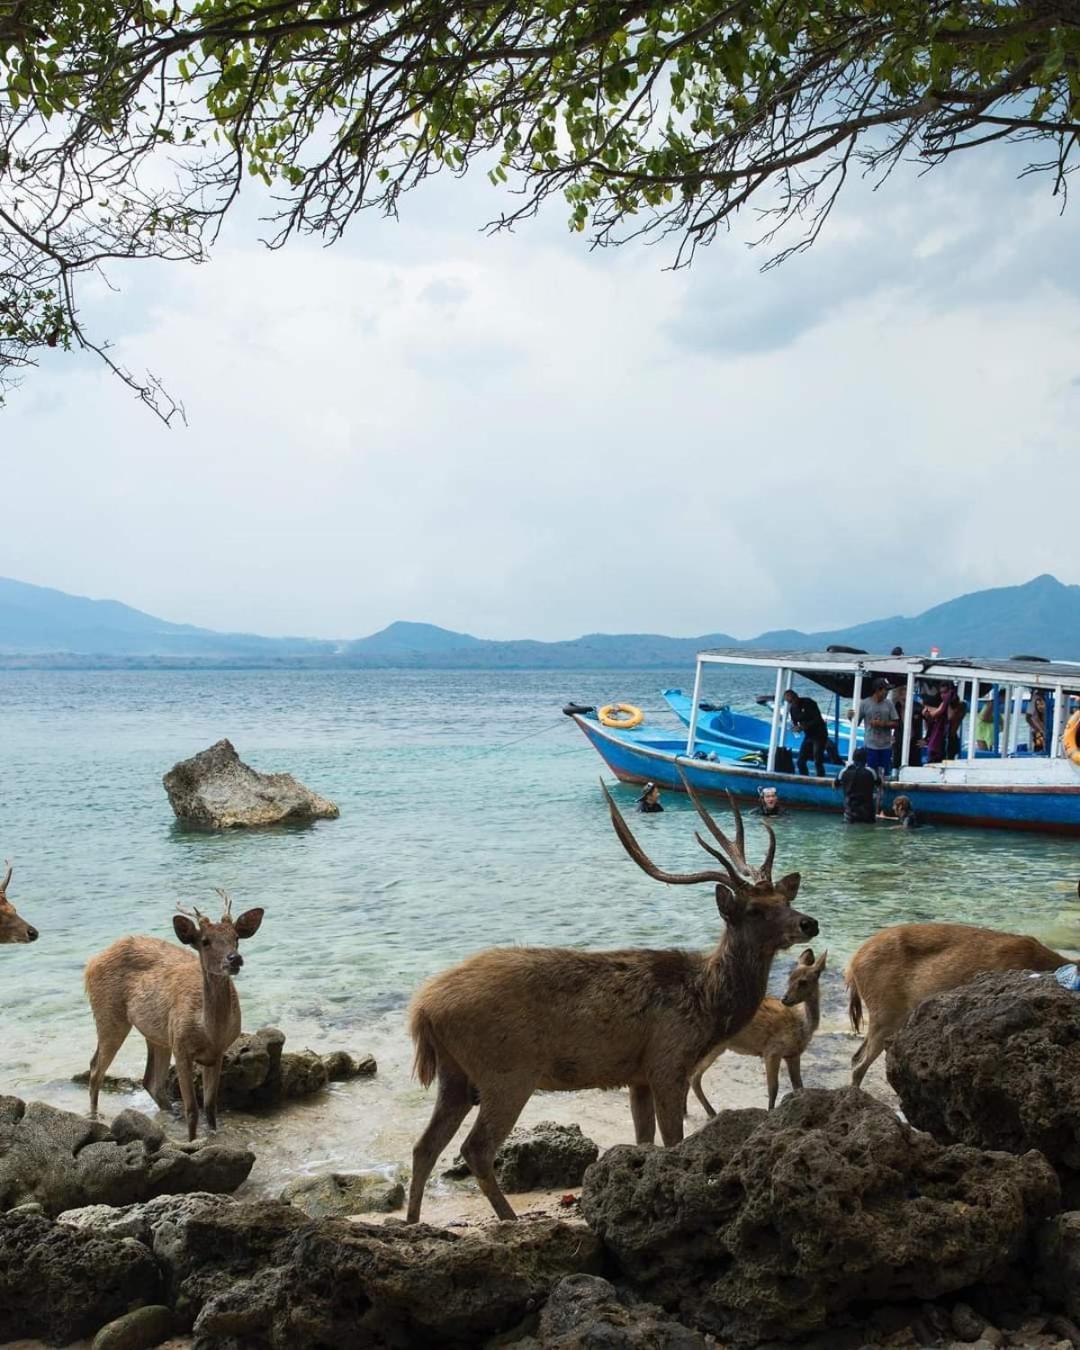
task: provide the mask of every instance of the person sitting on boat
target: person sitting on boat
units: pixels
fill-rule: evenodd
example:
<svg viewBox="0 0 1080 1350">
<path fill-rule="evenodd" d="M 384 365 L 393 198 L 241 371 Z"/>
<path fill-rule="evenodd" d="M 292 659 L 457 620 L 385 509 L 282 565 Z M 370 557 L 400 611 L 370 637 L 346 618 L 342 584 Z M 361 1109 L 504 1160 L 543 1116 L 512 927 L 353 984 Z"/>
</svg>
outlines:
<svg viewBox="0 0 1080 1350">
<path fill-rule="evenodd" d="M 899 720 L 895 704 L 887 699 L 888 685 L 884 679 L 875 680 L 871 695 L 860 703 L 858 722 L 865 724 L 865 743 L 868 767 L 883 778 L 888 778 L 892 771 L 894 730 Z"/>
<path fill-rule="evenodd" d="M 785 814 L 785 810 L 780 803 L 778 792 L 775 787 L 763 787 L 759 789 L 759 804 L 756 809 L 756 814 L 766 817 L 773 817 Z"/>
<path fill-rule="evenodd" d="M 882 820 L 892 822 L 896 828 L 913 829 L 919 828 L 920 823 L 912 805 L 910 798 L 905 795 L 898 795 L 894 800 L 892 813 L 882 811 L 878 818 Z"/>
<path fill-rule="evenodd" d="M 808 774 L 809 760 L 813 755 L 817 777 L 825 777 L 825 757 L 828 734 L 827 726 L 816 701 L 808 697 L 801 697 L 789 688 L 784 694 L 792 727 L 804 736 L 798 757 L 798 773 Z"/>
<path fill-rule="evenodd" d="M 638 812 L 647 813 L 656 813 L 663 812 L 664 808 L 660 801 L 660 791 L 654 782 L 648 782 L 637 801 L 636 808 Z"/>
<path fill-rule="evenodd" d="M 834 779 L 834 785 L 844 792 L 843 816 L 846 823 L 874 823 L 877 815 L 877 793 L 879 782 L 877 774 L 867 768 L 867 750 L 861 746 L 853 752 L 852 762 Z"/>
<path fill-rule="evenodd" d="M 997 708 L 992 694 L 984 702 L 977 716 L 975 733 L 977 749 L 987 751 L 993 750 L 998 720 L 998 707 L 1002 704 L 999 696 Z"/>
<path fill-rule="evenodd" d="M 1032 754 L 1044 754 L 1046 747 L 1046 699 L 1043 691 L 1035 691 L 1032 698 L 1030 710 L 1025 714 L 1028 725 L 1031 731 L 1031 742 L 1030 749 Z"/>
</svg>

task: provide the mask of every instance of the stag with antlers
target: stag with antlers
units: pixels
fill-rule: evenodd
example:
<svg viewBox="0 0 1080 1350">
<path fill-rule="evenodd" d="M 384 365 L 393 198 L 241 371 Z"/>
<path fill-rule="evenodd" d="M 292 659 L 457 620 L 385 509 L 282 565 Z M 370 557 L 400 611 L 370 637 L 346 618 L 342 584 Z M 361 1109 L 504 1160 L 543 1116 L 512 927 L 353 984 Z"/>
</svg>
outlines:
<svg viewBox="0 0 1080 1350">
<path fill-rule="evenodd" d="M 151 936 L 125 936 L 88 961 L 85 972 L 85 987 L 97 1028 L 97 1046 L 90 1065 L 90 1111 L 96 1116 L 100 1088 L 107 1070 L 133 1026 L 146 1039 L 147 1059 L 143 1085 L 163 1110 L 171 1107 L 166 1088 L 170 1062 L 174 1057 L 190 1141 L 196 1137 L 199 1109 L 194 1083 L 194 1064 L 202 1065 L 204 1109 L 209 1130 L 215 1130 L 218 1091 L 223 1054 L 241 1032 L 241 1012 L 233 978 L 244 964 L 237 943 L 257 933 L 265 911 L 256 907 L 233 919 L 228 893 L 218 889 L 224 908 L 217 924 L 197 910 L 182 910 L 172 918 L 176 937 L 193 953 Z"/>
<path fill-rule="evenodd" d="M 797 873 L 772 881 L 775 838 L 767 825 L 768 851 L 760 868 L 745 860 L 743 820 L 733 797 L 728 796 L 735 819 L 735 840 L 728 839 L 684 779 L 691 800 L 718 849 L 697 834 L 698 842 L 722 867 L 678 875 L 659 868 L 642 850 L 607 789 L 603 788 L 616 834 L 631 858 L 651 877 L 671 885 L 711 884 L 726 930 L 712 952 L 636 949 L 602 952 L 552 948 L 494 948 L 479 953 L 422 985 L 410 1007 L 410 1029 L 415 1045 L 415 1071 L 425 1087 L 438 1078 L 437 1098 L 430 1123 L 415 1146 L 407 1221 L 419 1220 L 424 1187 L 434 1164 L 479 1096 L 479 1114 L 460 1152 L 500 1219 L 516 1217 L 493 1176 L 493 1157 L 534 1091 L 628 1087 L 636 1141 L 653 1142 L 657 1123 L 665 1146 L 682 1139 L 684 1101 L 690 1075 L 707 1053 L 750 1021 L 765 995 L 770 967 L 776 952 L 818 933 L 817 921 L 791 908 L 801 879 Z"/>
<path fill-rule="evenodd" d="M 22 944 L 35 942 L 39 935 L 38 930 L 20 916 L 8 898 L 7 889 L 11 880 L 13 869 L 10 862 L 5 861 L 6 873 L 0 885 L 0 944 Z"/>
</svg>

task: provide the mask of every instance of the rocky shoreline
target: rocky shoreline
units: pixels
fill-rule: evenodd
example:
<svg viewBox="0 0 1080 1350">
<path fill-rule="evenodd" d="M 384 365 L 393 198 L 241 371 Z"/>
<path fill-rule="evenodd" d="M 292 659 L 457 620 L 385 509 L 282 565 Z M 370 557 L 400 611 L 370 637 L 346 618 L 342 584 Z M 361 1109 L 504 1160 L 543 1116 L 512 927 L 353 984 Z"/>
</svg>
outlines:
<svg viewBox="0 0 1080 1350">
<path fill-rule="evenodd" d="M 82 1120 L 85 1137 L 38 1126 L 48 1108 L 28 1104 L 0 1137 L 0 1338 L 0 1343 L 29 1337 L 57 1346 L 96 1336 L 96 1350 L 134 1350 L 180 1334 L 207 1350 L 436 1345 L 450 1347 L 727 1347 L 732 1350 L 795 1344 L 826 1350 L 859 1350 L 865 1346 L 1080 1348 L 1079 1126 L 1075 1109 L 1080 1055 L 1080 1001 L 1047 977 L 988 975 L 921 1005 L 889 1052 L 888 1075 L 904 1114 L 857 1088 L 813 1088 L 788 1097 L 771 1113 L 756 1107 L 722 1112 L 673 1149 L 616 1145 L 592 1162 L 588 1139 L 563 1149 L 562 1164 L 584 1170 L 579 1196 L 552 1193 L 551 1212 L 509 1223 L 405 1226 L 392 1212 L 372 1218 L 328 1217 L 338 1196 L 348 1213 L 363 1204 L 364 1186 L 325 1177 L 313 1204 L 224 1195 L 245 1159 L 213 1159 L 221 1145 L 185 1147 L 157 1139 L 155 1123 L 126 1111 L 109 1128 Z M 574 1185 L 557 1182 L 533 1136 L 504 1161 L 522 1185 Z M 4 1187 L 5 1170 L 45 1156 L 45 1140 L 61 1140 L 71 1159 L 66 1171 L 44 1163 L 36 1186 Z M 126 1205 L 95 1204 L 85 1177 L 96 1169 L 134 1188 Z M 401 1171 L 385 1177 L 384 1208 L 400 1193 Z M 183 1173 L 215 1162 L 214 1186 Z M 37 1142 L 16 1142 L 30 1122 Z"/>
</svg>

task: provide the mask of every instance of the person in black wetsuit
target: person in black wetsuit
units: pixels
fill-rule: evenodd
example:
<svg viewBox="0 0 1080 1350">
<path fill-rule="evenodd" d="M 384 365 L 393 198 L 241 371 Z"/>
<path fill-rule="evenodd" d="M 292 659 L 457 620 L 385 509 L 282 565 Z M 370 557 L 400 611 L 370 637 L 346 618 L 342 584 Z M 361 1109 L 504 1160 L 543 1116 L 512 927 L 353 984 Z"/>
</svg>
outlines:
<svg viewBox="0 0 1080 1350">
<path fill-rule="evenodd" d="M 861 747 L 854 751 L 852 762 L 836 778 L 833 784 L 844 793 L 843 815 L 846 823 L 874 823 L 877 815 L 876 797 L 878 785 L 877 775 L 867 767 L 867 757 L 865 749 Z"/>
<path fill-rule="evenodd" d="M 789 717 L 794 730 L 802 732 L 803 738 L 798 757 L 798 773 L 807 775 L 809 760 L 813 755 L 817 777 L 825 777 L 825 758 L 828 730 L 817 702 L 809 697 L 800 697 L 791 688 L 783 694 L 788 706 Z"/>
<path fill-rule="evenodd" d="M 647 813 L 656 813 L 663 812 L 664 808 L 659 800 L 660 794 L 659 789 L 654 783 L 648 782 L 645 787 L 637 802 L 636 808 L 638 812 Z"/>
</svg>

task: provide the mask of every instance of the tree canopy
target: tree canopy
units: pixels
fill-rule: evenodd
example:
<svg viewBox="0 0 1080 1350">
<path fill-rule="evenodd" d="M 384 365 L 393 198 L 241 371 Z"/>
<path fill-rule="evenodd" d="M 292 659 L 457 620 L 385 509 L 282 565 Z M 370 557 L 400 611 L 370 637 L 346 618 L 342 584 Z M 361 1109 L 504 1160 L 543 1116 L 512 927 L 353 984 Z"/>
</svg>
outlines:
<svg viewBox="0 0 1080 1350">
<path fill-rule="evenodd" d="M 0 0 L 0 394 L 44 347 L 91 347 L 166 421 L 178 411 L 155 378 L 123 370 L 79 318 L 79 280 L 119 259 L 203 259 L 249 176 L 269 188 L 271 247 L 302 231 L 336 240 L 361 209 L 397 213 L 402 196 L 438 172 L 461 175 L 474 165 L 511 192 L 489 224 L 500 229 L 530 216 L 553 194 L 565 199 L 570 227 L 600 246 L 654 233 L 674 235 L 673 264 L 683 265 L 745 206 L 758 210 L 771 263 L 813 243 L 852 172 L 885 176 L 906 156 L 933 166 L 955 154 L 998 141 L 1032 141 L 1028 173 L 1043 173 L 1063 203 L 1080 133 L 1080 0 L 763 0 L 612 3 L 607 0 L 456 0 Z"/>
</svg>

